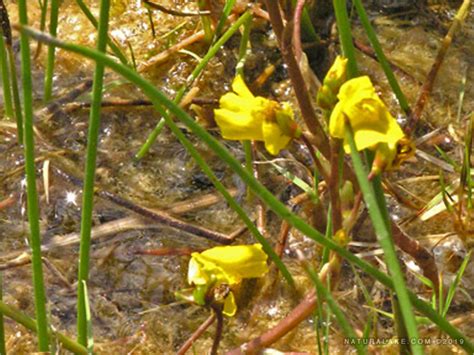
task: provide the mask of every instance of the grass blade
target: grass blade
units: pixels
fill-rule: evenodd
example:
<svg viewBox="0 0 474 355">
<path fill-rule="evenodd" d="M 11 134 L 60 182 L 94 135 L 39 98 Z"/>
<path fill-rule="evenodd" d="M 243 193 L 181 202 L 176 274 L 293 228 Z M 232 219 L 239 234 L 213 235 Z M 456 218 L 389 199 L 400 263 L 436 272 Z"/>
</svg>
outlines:
<svg viewBox="0 0 474 355">
<path fill-rule="evenodd" d="M 13 119 L 13 108 L 11 88 L 9 73 L 9 68 L 8 70 L 9 65 L 6 45 L 4 35 L 2 30 L 0 28 L 0 65 L 2 80 L 3 97 L 4 109 L 6 116 Z"/>
<path fill-rule="evenodd" d="M 326 301 L 337 320 L 345 336 L 349 341 L 353 340 L 353 344 L 358 354 L 365 354 L 365 351 L 363 345 L 357 341 L 358 339 L 356 334 L 353 328 L 345 316 L 343 312 L 337 303 L 333 298 L 331 294 L 325 287 L 322 283 L 317 274 L 311 268 L 305 268 L 315 286 L 319 295 L 321 295 Z"/>
<path fill-rule="evenodd" d="M 87 284 L 83 279 L 82 284 L 83 282 L 83 288 L 82 286 L 83 291 L 84 307 L 86 316 L 87 330 L 87 351 L 89 354 L 93 354 L 94 341 L 93 338 L 92 325 L 90 307 Z"/>
<path fill-rule="evenodd" d="M 31 65 L 29 39 L 26 34 L 21 34 L 20 39 L 21 68 L 23 87 L 24 119 L 24 144 L 25 166 L 27 189 L 27 208 L 30 231 L 30 245 L 32 253 L 32 264 L 35 308 L 37 323 L 38 346 L 39 352 L 49 352 L 48 324 L 46 309 L 46 294 L 44 286 L 41 252 L 41 241 L 39 219 L 39 214 L 38 197 L 36 187 L 36 178 L 33 125 L 33 101 L 32 88 Z M 26 0 L 19 0 L 18 4 L 20 24 L 28 25 L 27 7 Z"/>
<path fill-rule="evenodd" d="M 89 272 L 90 252 L 94 188 L 95 173 L 98 141 L 99 136 L 100 120 L 104 70 L 104 66 L 102 62 L 96 62 L 92 92 L 92 103 L 90 111 L 86 162 L 83 194 L 81 224 L 80 241 L 80 250 L 78 272 L 77 334 L 79 343 L 85 346 L 87 345 L 87 336 L 88 330 L 83 287 L 83 281 L 87 283 Z M 97 51 L 105 53 L 108 38 L 107 33 L 108 29 L 110 0 L 101 0 L 99 17 Z"/>
<path fill-rule="evenodd" d="M 97 30 L 99 26 L 99 22 L 96 19 L 83 0 L 76 0 L 76 2 L 79 7 L 83 13 L 87 18 L 92 25 L 93 25 Z M 121 50 L 109 36 L 107 36 L 107 44 L 113 52 L 116 57 L 125 65 L 128 65 L 128 61 L 126 57 Z"/>
<path fill-rule="evenodd" d="M 347 12 L 346 4 L 346 0 L 333 0 L 333 4 L 339 35 L 341 45 L 343 54 L 348 60 L 347 74 L 349 79 L 354 77 L 358 75 L 358 73 L 355 48 L 352 39 L 352 35 L 351 26 Z"/>
<path fill-rule="evenodd" d="M 17 323 L 36 333 L 38 328 L 36 320 L 32 319 L 15 308 L 6 304 L 2 301 L 0 301 L 0 313 L 9 318 L 13 320 Z M 66 349 L 74 353 L 74 354 L 87 355 L 87 351 L 86 348 L 76 342 L 72 339 L 65 335 L 59 332 L 51 331 L 51 336 L 56 338 L 62 345 Z"/>
<path fill-rule="evenodd" d="M 388 227 L 388 221 L 384 217 L 384 213 L 380 208 L 374 188 L 369 182 L 367 178 L 368 172 L 363 165 L 355 144 L 352 129 L 346 124 L 346 138 L 350 144 L 352 161 L 353 159 L 354 169 L 375 230 L 380 244 L 384 251 L 385 259 L 386 263 L 394 282 L 394 289 L 397 294 L 397 297 L 400 304 L 400 310 L 410 339 L 418 339 L 417 324 L 412 309 L 412 307 L 404 279 L 397 257 L 390 230 Z M 412 345 L 411 349 L 414 354 L 423 354 L 423 348 L 415 341 Z"/>
<path fill-rule="evenodd" d="M 48 51 L 46 69 L 44 85 L 44 102 L 50 101 L 52 97 L 53 81 L 54 70 L 55 58 L 55 46 L 49 46 Z M 59 9 L 59 0 L 51 0 L 50 19 L 49 31 L 52 36 L 56 38 L 57 32 L 58 21 Z"/>
<path fill-rule="evenodd" d="M 443 309 L 441 310 L 440 308 L 441 316 L 446 317 L 448 311 L 455 294 L 456 290 L 460 283 L 462 278 L 470 259 L 472 252 L 471 250 L 466 256 L 463 261 L 457 273 L 454 281 L 450 286 L 446 298 Z"/>
<path fill-rule="evenodd" d="M 233 35 L 239 28 L 242 25 L 252 16 L 250 12 L 246 11 L 216 42 L 211 46 L 206 54 L 193 71 L 188 78 L 186 84 L 180 88 L 173 102 L 177 105 L 184 96 L 186 91 L 201 73 L 208 63 L 216 54 L 220 49 Z M 165 125 L 165 120 L 162 118 L 152 132 L 147 138 L 146 141 L 135 156 L 135 159 L 142 159 L 148 151 L 158 136 Z"/>
<path fill-rule="evenodd" d="M 404 113 L 408 115 L 410 112 L 410 108 L 407 100 L 400 87 L 396 78 L 384 53 L 376 35 L 375 31 L 372 26 L 366 12 L 361 0 L 354 0 L 354 4 L 359 17 L 370 42 L 377 56 L 378 60 L 397 99 Z"/>
</svg>

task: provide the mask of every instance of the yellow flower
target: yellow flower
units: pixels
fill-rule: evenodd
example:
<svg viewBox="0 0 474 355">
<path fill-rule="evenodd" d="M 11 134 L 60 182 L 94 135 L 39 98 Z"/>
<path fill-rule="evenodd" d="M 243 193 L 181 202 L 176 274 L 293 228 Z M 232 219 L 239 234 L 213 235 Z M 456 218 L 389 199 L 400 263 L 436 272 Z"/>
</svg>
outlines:
<svg viewBox="0 0 474 355">
<path fill-rule="evenodd" d="M 331 114 L 329 124 L 329 131 L 330 135 L 337 138 L 344 139 L 344 148 L 346 153 L 350 153 L 349 143 L 345 138 L 345 125 L 346 119 L 350 124 L 354 133 L 354 140 L 358 151 L 369 149 L 376 151 L 377 169 L 382 170 L 397 166 L 404 160 L 414 154 L 414 146 L 409 139 L 405 137 L 404 133 L 394 117 L 390 113 L 385 105 L 376 93 L 373 85 L 368 76 L 363 76 L 346 81 L 341 87 L 338 96 L 338 101 Z"/>
<path fill-rule="evenodd" d="M 347 73 L 347 67 L 348 59 L 341 56 L 337 56 L 334 62 L 324 78 L 323 83 L 318 92 L 317 97 L 317 102 L 319 106 L 325 110 L 331 110 L 337 102 L 337 95 L 342 84 L 346 81 Z"/>
<path fill-rule="evenodd" d="M 255 278 L 263 276 L 269 269 L 266 262 L 267 256 L 263 251 L 260 244 L 252 245 L 220 246 L 209 249 L 201 253 L 193 252 L 188 269 L 188 283 L 197 286 L 194 295 L 195 302 L 202 305 L 205 304 L 205 295 L 211 287 L 217 287 L 221 285 L 226 285 L 230 286 L 238 284 L 245 278 Z M 231 291 L 225 295 L 224 300 L 223 313 L 229 316 L 234 316 L 236 308 L 233 292 Z"/>
<path fill-rule="evenodd" d="M 252 140 L 263 141 L 267 150 L 273 155 L 277 155 L 281 149 L 285 148 L 292 138 L 298 137 L 302 133 L 294 120 L 293 112 L 288 103 L 281 103 L 258 96 L 254 96 L 247 87 L 242 77 L 239 75 L 235 77 L 232 86 L 233 92 L 223 95 L 220 100 L 220 108 L 215 110 L 215 118 L 216 122 L 220 128 L 223 138 L 231 140 Z"/>
</svg>

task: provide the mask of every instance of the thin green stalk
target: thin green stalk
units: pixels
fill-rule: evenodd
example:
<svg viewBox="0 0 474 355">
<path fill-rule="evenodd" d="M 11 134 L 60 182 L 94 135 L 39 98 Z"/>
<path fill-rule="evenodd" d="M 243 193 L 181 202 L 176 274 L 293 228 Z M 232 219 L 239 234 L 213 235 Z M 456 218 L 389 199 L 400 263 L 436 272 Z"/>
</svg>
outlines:
<svg viewBox="0 0 474 355">
<path fill-rule="evenodd" d="M 250 12 L 247 11 L 229 28 L 215 44 L 211 46 L 206 54 L 187 79 L 185 84 L 181 87 L 173 101 L 174 103 L 178 104 L 182 99 L 187 90 L 201 73 L 208 63 L 216 54 L 220 49 L 232 36 L 238 29 L 243 24 L 252 16 Z M 162 118 L 147 138 L 145 142 L 135 156 L 135 159 L 139 160 L 143 158 L 151 147 L 165 125 L 165 120 Z"/>
<path fill-rule="evenodd" d="M 14 112 L 16 120 L 17 128 L 17 135 L 19 143 L 22 144 L 24 139 L 23 126 L 23 114 L 21 104 L 19 89 L 17 78 L 17 69 L 15 63 L 15 56 L 13 50 L 11 46 L 7 46 L 10 75 L 12 93 L 14 108 Z"/>
<path fill-rule="evenodd" d="M 82 281 L 83 286 L 84 298 L 84 308 L 86 312 L 87 332 L 87 350 L 89 354 L 93 354 L 94 340 L 93 338 L 92 325 L 89 297 L 88 292 L 87 283 L 84 281 Z"/>
<path fill-rule="evenodd" d="M 211 23 L 210 19 L 208 15 L 202 15 L 201 17 L 201 21 L 204 32 L 204 38 L 205 42 L 209 44 L 212 42 L 213 34 Z M 198 0 L 198 6 L 200 10 L 207 10 L 206 3 L 207 5 L 207 0 Z"/>
<path fill-rule="evenodd" d="M 219 37 L 222 31 L 235 4 L 236 0 L 226 0 L 226 2 L 223 8 L 222 13 L 220 17 L 217 25 L 214 32 L 213 38 L 213 42 L 215 42 Z"/>
<path fill-rule="evenodd" d="M 36 332 L 38 328 L 36 320 L 33 319 L 24 314 L 19 310 L 0 301 L 0 313 L 13 320 L 17 323 L 34 332 Z M 62 345 L 66 349 L 76 354 L 86 355 L 88 354 L 86 348 L 81 345 L 77 343 L 72 339 L 67 336 L 55 331 L 51 331 L 50 335 L 58 340 Z"/>
<path fill-rule="evenodd" d="M 464 185 L 467 189 L 467 205 L 468 209 L 473 209 L 473 204 L 472 193 L 473 183 L 471 173 L 471 160 L 472 144 L 474 125 L 473 123 L 474 119 L 474 113 L 472 113 L 469 119 L 467 130 L 465 136 L 464 159 L 463 166 L 463 170 L 464 176 L 461 177 L 461 185 L 465 184 Z"/>
<path fill-rule="evenodd" d="M 217 139 L 212 136 L 181 108 L 169 99 L 151 83 L 126 66 L 116 62 L 113 58 L 93 49 L 59 41 L 43 33 L 38 32 L 31 28 L 22 26 L 21 31 L 40 41 L 48 43 L 102 63 L 124 77 L 143 91 L 156 107 L 161 107 L 162 112 L 167 109 L 182 122 L 198 137 L 244 181 L 262 201 L 266 203 L 276 214 L 302 233 L 320 244 L 329 248 L 347 260 L 352 263 L 390 289 L 394 289 L 394 283 L 392 278 L 330 239 L 326 239 L 323 235 L 292 212 L 248 172 Z M 428 304 L 420 299 L 412 292 L 408 291 L 411 300 L 417 309 L 451 337 L 458 340 L 458 344 L 468 352 L 474 352 L 474 346 L 469 339 L 442 317 Z"/>
<path fill-rule="evenodd" d="M 30 230 L 30 245 L 32 253 L 32 268 L 34 292 L 35 309 L 37 321 L 38 347 L 40 352 L 49 352 L 48 325 L 46 307 L 47 300 L 44 286 L 41 253 L 41 241 L 39 221 L 39 214 L 38 197 L 36 187 L 36 178 L 33 123 L 33 106 L 32 85 L 30 55 L 29 39 L 27 35 L 22 33 L 20 37 L 20 42 L 21 68 L 23 88 L 24 118 L 24 144 L 25 166 L 27 189 L 27 207 Z M 27 7 L 26 0 L 19 0 L 18 4 L 20 24 L 24 25 L 28 25 Z"/>
<path fill-rule="evenodd" d="M 334 299 L 331 294 L 322 283 L 317 273 L 316 273 L 310 268 L 305 268 L 315 286 L 318 293 L 318 296 L 322 296 L 323 300 L 325 300 L 329 306 L 332 312 L 335 316 L 345 336 L 349 341 L 353 340 L 353 344 L 358 354 L 365 354 L 365 351 L 363 345 L 357 341 L 358 338 L 352 326 L 345 316 L 343 312 L 337 303 Z"/>
<path fill-rule="evenodd" d="M 38 0 L 38 4 L 41 10 L 40 19 L 40 31 L 44 32 L 46 24 L 47 11 L 48 7 L 48 0 Z M 41 43 L 38 43 L 34 57 L 34 59 L 37 59 L 40 53 L 41 53 L 42 45 Z"/>
<path fill-rule="evenodd" d="M 49 46 L 48 49 L 47 61 L 45 77 L 44 86 L 44 102 L 50 101 L 52 97 L 53 81 L 54 70 L 55 58 L 55 46 Z M 56 37 L 57 33 L 58 20 L 59 10 L 59 0 L 51 0 L 51 2 L 49 32 L 53 37 Z"/>
<path fill-rule="evenodd" d="M 0 27 L 0 66 L 2 79 L 4 107 L 5 115 L 10 118 L 13 118 L 13 107 L 9 71 L 8 67 L 9 65 L 7 53 L 6 45 L 3 33 Z"/>
<path fill-rule="evenodd" d="M 371 24 L 363 5 L 362 4 L 361 0 L 354 0 L 353 2 L 359 16 L 361 23 L 365 30 L 371 44 L 377 56 L 379 62 L 382 68 L 393 91 L 396 96 L 400 106 L 407 116 L 410 112 L 410 108 L 407 100 L 401 89 L 395 76 L 385 55 L 379 42 L 376 34 Z"/>
<path fill-rule="evenodd" d="M 346 0 L 333 0 L 333 4 L 339 35 L 341 45 L 343 54 L 348 60 L 348 64 L 347 71 L 349 79 L 357 76 L 358 73 L 355 48 L 352 39 L 352 35 L 351 26 L 347 12 L 346 4 Z"/>
<path fill-rule="evenodd" d="M 97 29 L 98 29 L 99 24 L 98 22 L 83 0 L 76 0 L 76 2 L 79 7 L 83 13 L 87 18 L 92 25 Z M 109 36 L 107 36 L 107 44 L 110 48 L 114 54 L 124 65 L 128 65 L 128 60 L 121 50 Z"/>
<path fill-rule="evenodd" d="M 104 70 L 104 64 L 101 62 L 96 62 L 92 92 L 92 103 L 90 111 L 86 163 L 82 207 L 80 249 L 78 273 L 78 283 L 77 324 L 78 342 L 87 347 L 87 338 L 88 330 L 87 315 L 85 305 L 83 282 L 88 282 L 89 270 L 92 218 L 93 209 L 94 187 L 95 174 L 98 140 L 99 136 L 100 120 Z M 99 52 L 105 53 L 108 36 L 107 36 L 109 17 L 110 0 L 101 0 L 100 7 L 97 48 Z"/>
<path fill-rule="evenodd" d="M 236 67 L 236 73 L 239 75 L 244 76 L 244 69 L 245 61 L 250 50 L 249 46 L 251 27 L 252 29 L 252 22 L 253 18 L 251 15 L 243 24 L 243 30 L 241 39 L 239 49 L 238 61 Z"/>
<path fill-rule="evenodd" d="M 6 354 L 5 336 L 4 323 L 4 319 L 3 312 L 0 311 L 0 354 Z M 3 276 L 1 272 L 0 273 L 0 302 L 3 302 Z"/>
<path fill-rule="evenodd" d="M 327 211 L 327 219 L 325 235 L 326 238 L 332 238 L 333 233 L 332 222 L 332 207 L 330 204 Z M 329 263 L 329 256 L 330 252 L 329 248 L 325 247 L 323 250 L 321 258 L 321 265 L 320 270 L 328 261 Z"/>
<path fill-rule="evenodd" d="M 394 287 L 400 306 L 400 310 L 410 339 L 415 340 L 419 338 L 418 333 L 416 320 L 412 310 L 412 306 L 403 275 L 397 257 L 396 252 L 387 219 L 384 217 L 384 213 L 380 208 L 376 193 L 373 187 L 367 179 L 368 173 L 363 165 L 355 144 L 352 131 L 349 125 L 346 125 L 346 139 L 349 141 L 351 149 L 351 156 L 353 161 L 354 169 L 376 233 L 380 244 L 384 252 L 384 257 L 389 271 L 394 283 Z M 423 354 L 423 347 L 415 341 L 411 346 L 413 354 Z"/>
</svg>

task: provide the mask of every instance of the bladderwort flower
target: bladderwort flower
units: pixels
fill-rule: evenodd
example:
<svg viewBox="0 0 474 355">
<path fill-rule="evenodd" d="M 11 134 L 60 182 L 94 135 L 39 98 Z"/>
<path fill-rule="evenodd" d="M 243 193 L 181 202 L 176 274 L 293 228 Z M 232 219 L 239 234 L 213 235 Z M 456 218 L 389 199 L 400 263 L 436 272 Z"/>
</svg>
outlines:
<svg viewBox="0 0 474 355">
<path fill-rule="evenodd" d="M 264 253 L 260 244 L 252 245 L 220 246 L 209 249 L 199 253 L 192 253 L 188 268 L 188 283 L 195 286 L 193 294 L 194 302 L 200 305 L 206 305 L 209 295 L 209 291 L 211 291 L 212 302 L 223 303 L 222 309 L 224 315 L 230 316 L 234 316 L 237 308 L 231 287 L 241 283 L 244 278 L 260 278 L 268 272 L 267 259 L 267 255 Z"/>
<path fill-rule="evenodd" d="M 317 96 L 317 102 L 320 107 L 324 110 L 330 112 L 334 107 L 337 102 L 337 95 L 342 85 L 347 79 L 347 67 L 348 59 L 341 56 L 337 56 L 334 62 L 331 67 L 327 73 L 319 90 Z"/>
<path fill-rule="evenodd" d="M 220 108 L 215 110 L 215 120 L 221 131 L 222 137 L 229 140 L 250 140 L 263 141 L 268 152 L 277 156 L 281 149 L 285 148 L 292 139 L 301 136 L 301 131 L 294 119 L 294 114 L 289 104 L 285 102 L 281 103 L 262 97 L 253 95 L 248 88 L 240 75 L 237 75 L 232 84 L 233 92 L 224 94 L 220 99 Z"/>
<path fill-rule="evenodd" d="M 405 160 L 412 156 L 415 151 L 414 145 L 406 136 L 396 120 L 390 113 L 386 106 L 376 93 L 373 84 L 368 76 L 362 76 L 347 81 L 341 86 L 337 97 L 338 101 L 331 113 L 329 121 L 329 132 L 332 137 L 343 139 L 345 153 L 350 153 L 349 143 L 345 138 L 345 131 L 346 119 L 350 124 L 354 133 L 354 140 L 358 151 L 370 149 L 376 152 L 372 173 L 376 174 L 382 171 L 397 168 Z"/>
</svg>

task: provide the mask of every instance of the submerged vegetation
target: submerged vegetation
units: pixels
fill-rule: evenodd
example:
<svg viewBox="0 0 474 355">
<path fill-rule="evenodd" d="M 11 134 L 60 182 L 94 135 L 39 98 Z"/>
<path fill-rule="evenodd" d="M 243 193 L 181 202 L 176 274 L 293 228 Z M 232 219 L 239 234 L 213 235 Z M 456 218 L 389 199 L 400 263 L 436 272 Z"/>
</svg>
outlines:
<svg viewBox="0 0 474 355">
<path fill-rule="evenodd" d="M 472 64 L 474 41 L 472 1 L 289 1 L 183 0 L 179 1 L 59 0 L 31 2 L 1 0 L 0 72 L 2 77 L 3 115 L 0 126 L 0 353 L 205 353 L 254 354 L 263 351 L 314 353 L 474 353 L 474 268 L 471 260 L 473 211 L 471 154 L 474 111 Z"/>
</svg>

